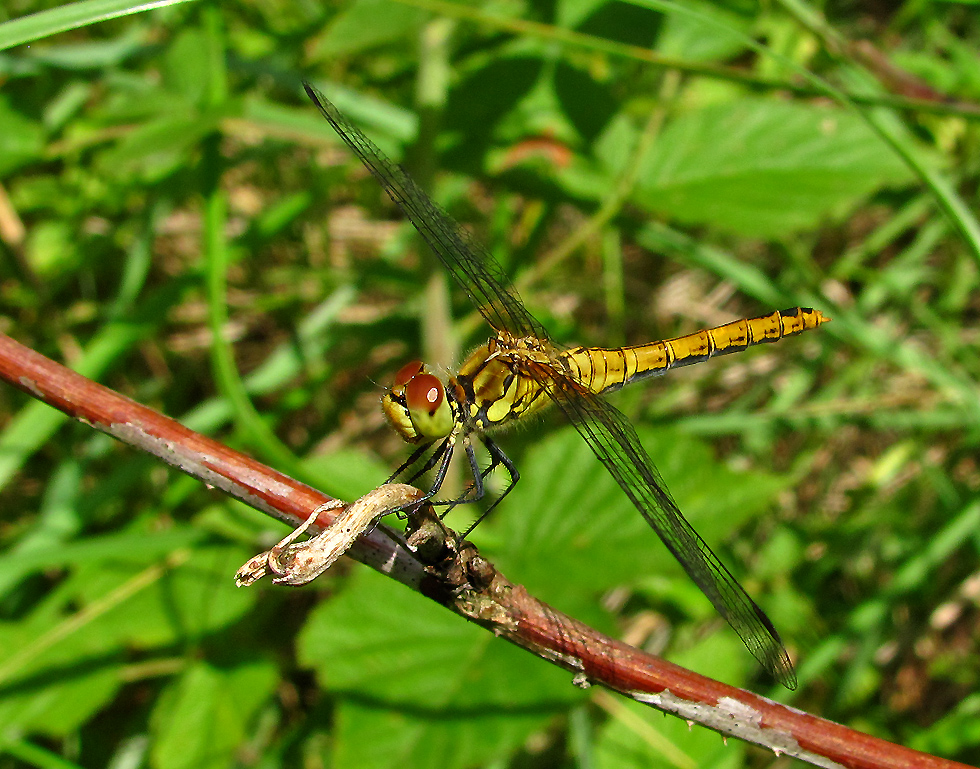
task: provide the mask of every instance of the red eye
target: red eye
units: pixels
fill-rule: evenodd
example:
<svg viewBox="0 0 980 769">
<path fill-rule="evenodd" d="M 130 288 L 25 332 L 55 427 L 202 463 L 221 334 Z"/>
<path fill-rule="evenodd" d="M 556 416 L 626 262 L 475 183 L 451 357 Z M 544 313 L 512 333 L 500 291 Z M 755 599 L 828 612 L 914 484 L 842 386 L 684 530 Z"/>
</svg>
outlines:
<svg viewBox="0 0 980 769">
<path fill-rule="evenodd" d="M 410 411 L 424 411 L 433 414 L 442 403 L 444 398 L 444 388 L 442 382 L 435 376 L 431 374 L 419 374 L 412 378 L 406 388 L 406 402 Z"/>
<path fill-rule="evenodd" d="M 394 387 L 400 387 L 409 383 L 415 376 L 423 371 L 423 362 L 416 360 L 404 365 L 394 376 Z"/>
</svg>

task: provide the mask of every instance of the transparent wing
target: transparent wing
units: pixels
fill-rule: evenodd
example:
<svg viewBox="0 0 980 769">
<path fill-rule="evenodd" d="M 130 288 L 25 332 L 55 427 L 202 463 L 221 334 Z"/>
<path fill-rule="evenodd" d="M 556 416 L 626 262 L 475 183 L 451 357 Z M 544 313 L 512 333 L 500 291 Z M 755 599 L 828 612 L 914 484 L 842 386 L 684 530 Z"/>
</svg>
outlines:
<svg viewBox="0 0 980 769">
<path fill-rule="evenodd" d="M 614 407 L 561 376 L 551 398 L 566 415 L 692 579 L 736 632 L 750 652 L 774 677 L 788 688 L 795 689 L 797 682 L 793 666 L 774 626 L 683 516 L 674 502 L 652 460 L 642 446 L 634 429 L 625 416 Z"/>
<path fill-rule="evenodd" d="M 795 689 L 797 676 L 773 625 L 679 512 L 656 469 L 624 415 L 554 370 L 548 370 L 546 389 L 687 572 L 732 627 L 756 659 L 787 687 Z M 482 246 L 473 240 L 453 218 L 436 205 L 399 166 L 389 159 L 310 84 L 304 83 L 306 92 L 347 145 L 359 157 L 409 219 L 492 327 L 519 337 L 533 336 L 543 341 L 548 339 L 545 329 L 529 314 L 503 271 Z"/>
<path fill-rule="evenodd" d="M 518 337 L 532 336 L 542 339 L 548 338 L 545 330 L 524 307 L 516 291 L 498 264 L 479 243 L 473 240 L 460 224 L 434 202 L 406 173 L 402 168 L 391 160 L 357 128 L 347 120 L 327 98 L 309 83 L 303 83 L 306 92 L 338 134 L 377 179 L 390 197 L 405 214 L 456 281 L 461 286 L 490 325 L 499 331 L 505 331 Z"/>
</svg>

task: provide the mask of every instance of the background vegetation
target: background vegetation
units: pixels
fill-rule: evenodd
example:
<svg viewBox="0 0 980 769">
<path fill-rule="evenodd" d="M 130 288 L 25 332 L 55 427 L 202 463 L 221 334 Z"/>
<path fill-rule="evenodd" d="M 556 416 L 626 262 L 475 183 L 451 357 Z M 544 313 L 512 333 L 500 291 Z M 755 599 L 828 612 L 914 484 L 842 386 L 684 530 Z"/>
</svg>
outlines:
<svg viewBox="0 0 980 769">
<path fill-rule="evenodd" d="M 980 762 L 980 466 L 977 191 L 980 18 L 973 2 L 705 3 L 504 0 L 479 4 L 389 0 L 187 3 L 82 27 L 92 14 L 125 4 L 97 0 L 57 31 L 43 22 L 32 43 L 11 48 L 25 28 L 0 24 L 0 30 L 0 330 L 103 383 L 346 499 L 379 484 L 408 452 L 384 425 L 376 401 L 395 369 L 420 354 L 449 367 L 487 331 L 303 95 L 298 82 L 309 76 L 478 235 L 517 281 L 529 306 L 561 343 L 634 344 L 796 304 L 820 307 L 835 322 L 809 335 L 678 372 L 616 399 L 636 423 L 682 509 L 770 614 L 799 663 L 800 689 L 775 691 L 573 432 L 552 417 L 501 439 L 522 470 L 522 484 L 474 538 L 506 574 L 561 609 L 704 673 L 767 692 L 800 708 L 932 753 Z M 304 589 L 233 588 L 236 567 L 285 533 L 282 527 L 5 387 L 0 390 L 0 766 L 176 767 L 755 766 L 789 762 L 645 711 L 636 719 L 616 700 L 572 687 L 569 677 L 360 567 L 345 563 Z M 59 4 L 10 0 L 0 16 L 12 20 Z M 855 99 L 839 102 L 806 73 L 818 74 Z M 210 330 L 223 327 L 242 382 Z"/>
</svg>

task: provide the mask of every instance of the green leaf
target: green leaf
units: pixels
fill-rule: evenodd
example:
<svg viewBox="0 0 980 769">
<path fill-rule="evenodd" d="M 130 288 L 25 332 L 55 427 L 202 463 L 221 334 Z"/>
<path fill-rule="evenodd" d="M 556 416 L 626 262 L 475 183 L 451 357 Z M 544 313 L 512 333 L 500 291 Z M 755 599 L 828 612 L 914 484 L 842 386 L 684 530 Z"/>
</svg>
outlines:
<svg viewBox="0 0 980 769">
<path fill-rule="evenodd" d="M 49 569 L 118 559 L 122 553 L 130 560 L 139 559 L 150 562 L 160 559 L 179 548 L 190 546 L 204 537 L 205 533 L 194 529 L 184 528 L 158 533 L 149 538 L 144 531 L 105 535 L 72 541 L 62 541 L 63 537 L 75 532 L 62 531 L 64 524 L 48 528 L 46 519 L 38 524 L 30 537 L 21 540 L 17 547 L 2 556 L 2 577 L 0 581 L 0 594 L 24 575 L 43 569 Z M 77 507 L 69 512 L 74 517 Z"/>
<path fill-rule="evenodd" d="M 98 160 L 106 172 L 121 176 L 135 174 L 148 181 L 158 180 L 186 166 L 189 162 L 190 153 L 195 151 L 201 139 L 217 128 L 219 121 L 219 115 L 173 115 L 169 114 L 139 127 L 130 133 L 113 148 L 103 153 Z"/>
<path fill-rule="evenodd" d="M 375 456 L 362 451 L 346 450 L 342 449 L 334 452 L 314 455 L 304 460 L 304 467 L 310 471 L 329 481 L 324 484 L 323 490 L 335 498 L 351 501 L 357 498 L 383 483 L 392 471 L 380 463 Z"/>
<path fill-rule="evenodd" d="M 258 592 L 237 589 L 231 577 L 239 566 L 253 554 L 244 548 L 229 546 L 198 546 L 192 551 L 188 560 L 125 601 L 105 612 L 99 619 L 99 630 L 105 637 L 118 639 L 118 643 L 144 648 L 162 646 L 194 640 L 227 627 L 244 615 L 258 599 Z M 91 603 L 106 595 L 115 587 L 134 577 L 145 567 L 145 563 L 131 561 L 121 549 L 114 558 L 80 568 L 72 580 L 79 594 Z"/>
<path fill-rule="evenodd" d="M 745 47 L 743 35 L 749 34 L 752 18 L 748 15 L 740 15 L 732 8 L 723 3 L 709 2 L 702 0 L 677 0 L 679 4 L 713 20 L 718 24 L 708 24 L 685 13 L 669 13 L 663 30 L 658 40 L 658 49 L 666 55 L 679 57 L 686 60 L 705 61 L 724 59 L 743 51 Z"/>
<path fill-rule="evenodd" d="M 26 257 L 33 270 L 40 276 L 49 280 L 78 268 L 83 260 L 78 248 L 78 244 L 74 236 L 75 232 L 66 220 L 47 220 L 41 222 L 29 232 L 26 244 Z"/>
<path fill-rule="evenodd" d="M 5 651 L 0 663 L 0 723 L 25 730 L 60 736 L 75 730 L 108 704 L 124 681 L 120 669 L 131 649 L 183 644 L 228 626 L 252 606 L 258 595 L 236 589 L 230 576 L 247 555 L 237 548 L 217 547 L 196 549 L 184 564 L 150 579 L 142 561 L 146 555 L 138 546 L 129 548 L 121 538 L 113 542 L 96 543 L 94 550 L 103 557 L 99 562 L 83 564 L 26 618 L 17 623 L 0 625 L 0 647 Z"/>
<path fill-rule="evenodd" d="M 908 182 L 911 177 L 906 167 L 857 115 L 835 109 L 792 103 L 746 99 L 696 110 L 669 123 L 644 162 L 634 198 L 638 203 L 688 223 L 705 223 L 753 236 L 771 236 L 816 225 L 823 219 L 840 217 L 862 198 L 883 186 Z"/>
<path fill-rule="evenodd" d="M 164 83 L 168 91 L 179 95 L 188 103 L 202 107 L 206 106 L 211 89 L 210 79 L 218 76 L 212 72 L 209 48 L 210 36 L 201 29 L 193 28 L 182 32 L 169 46 L 166 55 L 164 73 Z"/>
<path fill-rule="evenodd" d="M 122 647 L 111 649 L 112 643 L 94 633 L 76 632 L 70 636 L 70 642 L 63 642 L 31 654 L 38 641 L 62 627 L 62 617 L 49 615 L 42 607 L 29 619 L 0 624 L 0 646 L 3 650 L 0 666 L 0 721 L 7 730 L 61 737 L 74 732 L 110 702 L 122 684 L 121 667 L 124 661 Z M 13 670 L 8 663 L 19 659 L 25 660 Z"/>
<path fill-rule="evenodd" d="M 467 73 L 465 77 L 455 84 L 449 95 L 444 115 L 447 130 L 461 132 L 466 138 L 460 149 L 476 155 L 496 125 L 506 116 L 534 89 L 544 69 L 540 58 L 522 55 L 491 59 L 486 65 Z M 474 142 L 481 146 L 469 146 Z"/>
<path fill-rule="evenodd" d="M 633 3 L 614 1 L 595 5 L 587 17 L 577 24 L 577 31 L 600 39 L 615 41 L 643 48 L 651 47 L 656 39 L 664 18 L 661 12 Z"/>
<path fill-rule="evenodd" d="M 63 584 L 34 605 L 30 614 L 14 622 L 0 624 L 0 647 L 5 651 L 0 660 L 0 722 L 7 728 L 62 737 L 78 728 L 110 702 L 122 684 L 121 667 L 125 659 L 126 650 L 117 637 L 100 627 L 98 608 L 78 611 L 72 588 Z"/>
<path fill-rule="evenodd" d="M 968 695 L 949 712 L 922 732 L 913 736 L 908 747 L 942 756 L 956 755 L 958 751 L 974 749 L 980 742 L 980 694 L 973 693 Z"/>
<path fill-rule="evenodd" d="M 6 98 L 0 98 L 0 176 L 6 175 L 16 168 L 41 157 L 43 146 L 43 131 L 40 124 L 27 118 L 9 106 Z"/>
<path fill-rule="evenodd" d="M 76 372 L 97 380 L 121 356 L 129 350 L 135 342 L 151 334 L 165 319 L 167 310 L 177 301 L 187 286 L 183 281 L 172 281 L 143 299 L 140 312 L 137 317 L 120 322 L 107 324 L 89 340 L 82 352 L 73 363 Z M 39 401 L 31 401 L 7 421 L 0 435 L 0 488 L 5 487 L 24 462 L 45 443 L 68 418 L 65 414 Z"/>
<path fill-rule="evenodd" d="M 582 696 L 567 674 L 476 627 L 429 600 L 405 590 L 376 573 L 360 569 L 341 596 L 320 606 L 310 617 L 298 642 L 301 663 L 313 667 L 323 686 L 344 698 L 337 734 L 336 765 L 383 768 L 404 766 L 450 769 L 478 764 L 508 754 L 529 735 Z"/>
<path fill-rule="evenodd" d="M 336 16 L 316 45 L 314 51 L 314 60 L 330 60 L 397 41 L 413 39 L 427 18 L 425 11 L 401 4 L 393 4 L 386 0 L 356 0 Z"/>
<path fill-rule="evenodd" d="M 506 574 L 558 608 L 579 617 L 595 611 L 600 594 L 615 586 L 636 582 L 657 573 L 686 581 L 687 577 L 646 522 L 578 434 L 566 428 L 528 451 L 521 465 L 521 481 L 494 516 L 492 536 L 505 541 L 497 554 L 491 544 L 490 555 Z M 639 429 L 640 440 L 659 467 L 666 484 L 685 517 L 715 551 L 736 528 L 766 510 L 789 481 L 782 477 L 756 472 L 737 473 L 716 462 L 707 444 L 670 430 Z M 480 543 L 483 532 L 478 528 L 474 538 Z"/>
<path fill-rule="evenodd" d="M 0 50 L 43 38 L 65 31 L 127 15 L 186 2 L 191 0 L 105 0 L 81 0 L 10 21 L 0 25 Z"/>
<path fill-rule="evenodd" d="M 277 671 L 271 663 L 255 662 L 228 669 L 216 668 L 199 661 L 186 669 L 178 679 L 171 683 L 156 702 L 151 719 L 153 765 L 159 769 L 195 769 L 199 767 L 215 768 L 234 765 L 238 751 L 251 735 L 249 725 L 259 708 L 272 694 L 278 681 Z"/>
<path fill-rule="evenodd" d="M 613 93 L 605 84 L 600 84 L 588 72 L 560 61 L 556 66 L 553 76 L 555 94 L 561 104 L 562 110 L 582 136 L 590 142 L 596 138 L 616 112 L 618 105 Z"/>
<path fill-rule="evenodd" d="M 116 39 L 34 48 L 32 54 L 33 60 L 52 66 L 72 70 L 100 69 L 118 66 L 145 48 L 145 32 L 139 25 L 128 29 Z"/>
</svg>

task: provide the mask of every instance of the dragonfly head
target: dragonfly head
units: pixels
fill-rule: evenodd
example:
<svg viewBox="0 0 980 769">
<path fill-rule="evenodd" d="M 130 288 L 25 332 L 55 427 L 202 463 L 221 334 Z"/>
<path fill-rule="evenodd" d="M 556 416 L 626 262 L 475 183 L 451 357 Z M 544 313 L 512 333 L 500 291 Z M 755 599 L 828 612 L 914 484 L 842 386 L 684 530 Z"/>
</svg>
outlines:
<svg viewBox="0 0 980 769">
<path fill-rule="evenodd" d="M 448 436 L 453 430 L 455 423 L 453 412 L 443 383 L 439 378 L 428 372 L 420 361 L 413 361 L 400 369 L 395 376 L 393 386 L 382 398 L 382 407 L 387 420 L 405 441 L 415 444 L 424 443 Z"/>
</svg>

